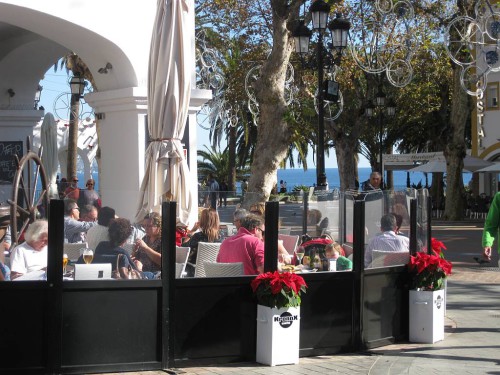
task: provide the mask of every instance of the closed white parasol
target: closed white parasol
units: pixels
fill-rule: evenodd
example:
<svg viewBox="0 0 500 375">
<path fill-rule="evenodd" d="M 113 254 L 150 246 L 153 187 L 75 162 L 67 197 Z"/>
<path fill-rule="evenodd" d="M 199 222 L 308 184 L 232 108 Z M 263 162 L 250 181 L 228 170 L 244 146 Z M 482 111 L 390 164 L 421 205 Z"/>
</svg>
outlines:
<svg viewBox="0 0 500 375">
<path fill-rule="evenodd" d="M 194 223 L 197 213 L 197 208 L 192 197 L 190 174 L 181 143 L 186 123 L 191 90 L 191 75 L 194 70 L 194 59 L 191 42 L 191 36 L 194 32 L 194 4 L 192 0 L 158 0 L 157 11 L 151 44 L 148 76 L 148 128 L 151 141 L 146 151 L 146 166 L 144 178 L 141 185 L 141 197 L 135 220 L 140 221 L 150 211 L 159 211 L 162 201 L 177 201 L 177 215 L 180 221 L 187 225 Z"/>
<path fill-rule="evenodd" d="M 43 148 L 43 152 L 41 160 L 45 170 L 48 181 L 48 188 L 49 198 L 54 199 L 58 199 L 58 191 L 56 183 L 57 172 L 59 164 L 58 157 L 58 146 L 57 125 L 53 115 L 50 113 L 46 113 L 43 120 L 41 128 L 41 145 Z"/>
</svg>

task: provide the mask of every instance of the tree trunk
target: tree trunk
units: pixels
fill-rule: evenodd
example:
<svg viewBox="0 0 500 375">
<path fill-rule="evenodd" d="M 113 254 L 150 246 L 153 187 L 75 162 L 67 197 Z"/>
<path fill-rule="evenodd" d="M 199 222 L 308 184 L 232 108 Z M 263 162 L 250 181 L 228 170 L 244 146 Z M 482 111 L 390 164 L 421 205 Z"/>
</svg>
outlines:
<svg viewBox="0 0 500 375">
<path fill-rule="evenodd" d="M 290 139 L 290 133 L 284 115 L 287 108 L 284 97 L 284 85 L 287 66 L 293 47 L 293 39 L 289 39 L 289 31 L 287 27 L 288 18 L 291 10 L 288 5 L 286 0 L 271 0 L 272 11 L 273 47 L 269 56 L 262 66 L 259 79 L 254 84 L 256 96 L 260 111 L 258 126 L 258 134 L 248 187 L 248 193 L 245 197 L 244 206 L 247 207 L 257 201 L 264 201 L 268 200 L 271 190 L 277 182 L 277 170 L 282 160 L 286 157 Z M 299 14 L 297 5 L 294 12 L 294 17 Z"/>
<path fill-rule="evenodd" d="M 79 128 L 79 95 L 71 95 L 71 106 L 69 126 L 68 142 L 67 163 L 67 177 L 69 182 L 72 177 L 77 175 L 77 158 Z"/>
<path fill-rule="evenodd" d="M 453 94 L 450 117 L 450 127 L 449 138 L 444 151 L 447 164 L 445 211 L 445 217 L 449 220 L 461 220 L 463 217 L 463 198 L 464 194 L 463 179 L 462 175 L 463 171 L 463 159 L 466 155 L 465 132 L 465 127 L 470 113 L 469 102 L 469 98 L 465 91 L 461 88 L 460 81 L 461 68 L 453 63 L 453 86 L 452 90 Z"/>
<path fill-rule="evenodd" d="M 356 189 L 357 169 L 356 153 L 352 151 L 357 149 L 357 139 L 342 132 L 337 130 L 332 126 L 325 124 L 330 136 L 334 141 L 337 160 L 340 183 L 340 190 L 344 191 L 348 189 Z"/>
</svg>

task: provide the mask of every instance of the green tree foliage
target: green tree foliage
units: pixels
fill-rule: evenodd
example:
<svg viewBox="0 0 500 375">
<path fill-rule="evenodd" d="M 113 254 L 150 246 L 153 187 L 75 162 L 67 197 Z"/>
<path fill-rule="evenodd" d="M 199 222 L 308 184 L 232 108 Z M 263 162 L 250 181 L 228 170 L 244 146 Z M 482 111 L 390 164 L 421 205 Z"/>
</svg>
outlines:
<svg viewBox="0 0 500 375">
<path fill-rule="evenodd" d="M 216 179 L 218 181 L 226 180 L 229 172 L 229 161 L 230 157 L 227 147 L 222 153 L 213 148 L 211 149 L 205 146 L 205 150 L 198 150 L 198 176 L 200 180 L 206 180 L 211 173 Z M 248 167 L 245 166 L 236 168 L 236 176 L 238 180 L 241 180 L 249 171 Z"/>
</svg>

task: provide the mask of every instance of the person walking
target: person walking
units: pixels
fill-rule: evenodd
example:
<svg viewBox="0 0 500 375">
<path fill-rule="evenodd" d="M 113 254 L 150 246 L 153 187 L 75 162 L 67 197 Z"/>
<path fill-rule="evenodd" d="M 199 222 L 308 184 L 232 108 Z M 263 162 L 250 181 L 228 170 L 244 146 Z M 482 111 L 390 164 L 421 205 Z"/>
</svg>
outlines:
<svg viewBox="0 0 500 375">
<path fill-rule="evenodd" d="M 380 173 L 378 172 L 371 172 L 369 180 L 368 180 L 362 183 L 362 191 L 369 191 L 380 190 L 381 188 L 382 177 Z"/>
<path fill-rule="evenodd" d="M 246 179 L 243 179 L 242 183 L 241 184 L 242 197 L 244 197 L 248 189 L 248 184 Z"/>
<path fill-rule="evenodd" d="M 217 207 L 217 203 L 219 195 L 220 188 L 218 183 L 212 174 L 209 175 L 208 185 L 209 199 L 210 207 L 214 209 L 218 208 Z"/>
<path fill-rule="evenodd" d="M 77 176 L 73 176 L 70 185 L 65 189 L 64 194 L 64 198 L 71 199 L 77 201 L 78 201 L 80 194 L 80 190 L 78 187 L 78 181 L 79 181 Z"/>
<path fill-rule="evenodd" d="M 492 247 L 496 238 L 498 243 L 499 232 L 500 228 L 500 192 L 497 192 L 493 198 L 485 221 L 484 226 L 482 238 L 483 254 L 482 254 L 484 259 L 474 258 L 478 263 L 490 262 L 492 259 Z M 498 251 L 500 255 L 500 243 L 496 246 L 498 246 Z M 500 259 L 498 262 L 500 268 Z"/>
<path fill-rule="evenodd" d="M 224 207 L 227 207 L 227 202 L 228 186 L 225 180 L 223 180 L 219 185 L 219 191 L 220 189 L 219 198 L 219 206 L 221 206 L 221 208 L 224 201 Z"/>
<path fill-rule="evenodd" d="M 88 179 L 86 183 L 86 189 L 80 190 L 78 202 L 79 207 L 82 208 L 87 205 L 91 205 L 97 208 L 101 208 L 101 200 L 98 193 L 94 190 L 95 182 L 93 179 Z"/>
</svg>

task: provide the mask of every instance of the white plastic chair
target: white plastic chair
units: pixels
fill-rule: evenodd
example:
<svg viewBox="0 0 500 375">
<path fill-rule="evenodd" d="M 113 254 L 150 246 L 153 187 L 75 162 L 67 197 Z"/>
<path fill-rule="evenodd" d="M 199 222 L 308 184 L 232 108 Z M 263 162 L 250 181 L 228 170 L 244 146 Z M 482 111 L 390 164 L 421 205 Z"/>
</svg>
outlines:
<svg viewBox="0 0 500 375">
<path fill-rule="evenodd" d="M 205 262 L 215 262 L 221 245 L 221 243 L 215 243 L 199 242 L 197 252 L 195 273 L 194 277 L 206 277 L 204 265 Z"/>
<path fill-rule="evenodd" d="M 68 259 L 72 261 L 77 261 L 81 254 L 82 256 L 83 249 L 87 248 L 87 243 L 64 243 L 63 247 L 64 251 L 64 253 L 68 255 Z"/>
<path fill-rule="evenodd" d="M 372 250 L 372 259 L 371 268 L 375 268 L 386 267 L 391 266 L 404 265 L 408 263 L 410 258 L 410 254 L 409 251 L 392 251 Z"/>
<path fill-rule="evenodd" d="M 190 247 L 176 247 L 176 278 L 181 278 L 185 276 L 185 270 L 189 255 L 190 251 Z"/>
<path fill-rule="evenodd" d="M 207 277 L 234 277 L 244 275 L 244 268 L 242 262 L 230 263 L 224 263 L 210 262 L 204 261 L 204 269 Z"/>
</svg>

